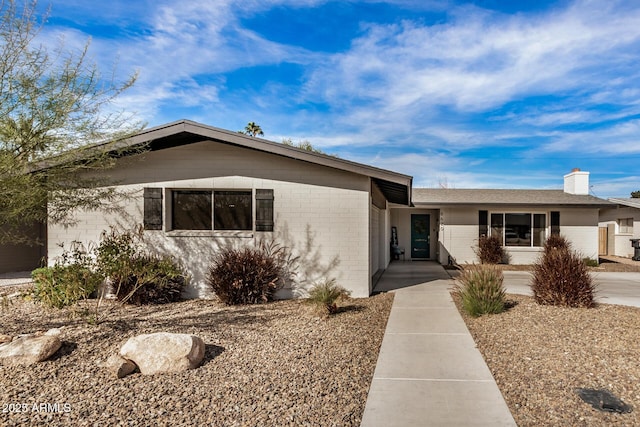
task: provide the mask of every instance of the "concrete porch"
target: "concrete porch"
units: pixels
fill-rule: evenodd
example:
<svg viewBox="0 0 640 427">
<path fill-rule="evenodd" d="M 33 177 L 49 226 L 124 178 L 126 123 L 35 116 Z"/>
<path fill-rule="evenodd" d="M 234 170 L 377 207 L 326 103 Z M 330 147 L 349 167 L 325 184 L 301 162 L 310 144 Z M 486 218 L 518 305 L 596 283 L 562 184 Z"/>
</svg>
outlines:
<svg viewBox="0 0 640 427">
<path fill-rule="evenodd" d="M 394 260 L 388 266 L 379 279 L 373 290 L 374 293 L 393 291 L 399 289 L 408 287 L 424 283 L 429 283 L 438 280 L 449 280 L 451 277 L 440 264 L 434 261 L 410 261 Z"/>
</svg>

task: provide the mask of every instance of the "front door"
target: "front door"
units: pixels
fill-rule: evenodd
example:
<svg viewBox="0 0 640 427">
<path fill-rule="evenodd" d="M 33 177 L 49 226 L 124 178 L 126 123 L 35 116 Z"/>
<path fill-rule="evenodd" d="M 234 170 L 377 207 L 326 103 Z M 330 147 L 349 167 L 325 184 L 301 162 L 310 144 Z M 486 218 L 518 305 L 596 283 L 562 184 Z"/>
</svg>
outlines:
<svg viewBox="0 0 640 427">
<path fill-rule="evenodd" d="M 424 259 L 430 258 L 430 216 L 427 214 L 411 214 L 411 258 Z"/>
</svg>

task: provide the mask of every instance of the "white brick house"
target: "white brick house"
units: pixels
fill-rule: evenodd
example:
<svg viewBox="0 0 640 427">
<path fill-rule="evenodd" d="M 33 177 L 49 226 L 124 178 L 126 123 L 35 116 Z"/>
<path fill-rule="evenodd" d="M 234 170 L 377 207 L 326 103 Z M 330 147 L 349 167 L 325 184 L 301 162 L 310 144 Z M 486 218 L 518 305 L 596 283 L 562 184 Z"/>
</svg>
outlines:
<svg viewBox="0 0 640 427">
<path fill-rule="evenodd" d="M 207 295 L 204 280 L 213 253 L 222 245 L 254 245 L 258 239 L 274 237 L 284 245 L 294 248 L 303 261 L 297 279 L 304 284 L 333 277 L 356 297 L 366 297 L 372 293 L 372 275 L 389 263 L 389 224 L 388 203 L 409 205 L 412 177 L 388 171 L 188 121 L 180 121 L 141 132 L 126 143 L 130 146 L 149 144 L 149 151 L 119 159 L 116 167 L 107 171 L 111 179 L 132 196 L 123 204 L 124 212 L 110 215 L 79 211 L 77 225 L 67 228 L 55 225 L 48 226 L 48 257 L 51 264 L 61 253 L 60 243 L 73 241 L 98 242 L 102 231 L 112 226 L 130 228 L 143 223 L 145 239 L 156 251 L 171 254 L 181 260 L 191 275 L 191 296 Z"/>
<path fill-rule="evenodd" d="M 148 151 L 119 158 L 115 167 L 105 172 L 128 196 L 117 213 L 77 212 L 77 225 L 67 228 L 53 224 L 47 226 L 47 258 L 51 265 L 61 253 L 60 244 L 79 240 L 87 245 L 99 241 L 101 232 L 112 226 L 128 228 L 144 225 L 144 238 L 154 250 L 176 256 L 191 274 L 190 296 L 206 296 L 205 278 L 211 258 L 221 245 L 253 245 L 260 239 L 273 237 L 300 255 L 302 263 L 297 280 L 304 286 L 323 279 L 334 278 L 357 298 L 371 295 L 377 278 L 394 258 L 409 260 L 433 260 L 445 264 L 454 258 L 458 263 L 477 262 L 474 250 L 480 235 L 498 235 L 514 264 L 529 264 L 535 261 L 547 236 L 553 233 L 564 234 L 585 257 L 598 258 L 598 217 L 600 209 L 616 206 L 606 201 L 589 195 L 589 173 L 576 170 L 565 176 L 564 190 L 492 190 L 412 189 L 412 177 L 398 173 L 303 150 L 266 140 L 183 120 L 144 131 L 117 146 L 148 146 Z M 109 150 L 114 144 L 104 144 L 96 149 Z M 290 296 L 296 290 L 286 290 L 281 296 Z"/>
</svg>

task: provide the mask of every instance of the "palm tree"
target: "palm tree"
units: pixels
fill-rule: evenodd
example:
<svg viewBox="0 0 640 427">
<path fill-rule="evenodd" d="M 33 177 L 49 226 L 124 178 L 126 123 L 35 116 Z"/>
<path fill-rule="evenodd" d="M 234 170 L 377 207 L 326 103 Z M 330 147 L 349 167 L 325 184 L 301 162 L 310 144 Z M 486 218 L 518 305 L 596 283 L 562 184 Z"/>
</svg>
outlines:
<svg viewBox="0 0 640 427">
<path fill-rule="evenodd" d="M 245 126 L 244 133 L 246 134 L 254 137 L 259 136 L 263 136 L 264 134 L 260 126 L 258 125 L 254 122 L 250 122 Z"/>
</svg>

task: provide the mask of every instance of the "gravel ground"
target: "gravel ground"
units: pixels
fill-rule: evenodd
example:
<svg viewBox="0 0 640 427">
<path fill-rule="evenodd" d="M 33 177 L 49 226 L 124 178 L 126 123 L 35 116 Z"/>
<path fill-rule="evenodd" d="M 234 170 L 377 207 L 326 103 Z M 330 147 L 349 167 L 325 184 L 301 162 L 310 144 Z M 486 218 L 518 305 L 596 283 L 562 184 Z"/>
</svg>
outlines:
<svg viewBox="0 0 640 427">
<path fill-rule="evenodd" d="M 213 301 L 193 300 L 159 306 L 120 308 L 110 316 L 111 320 L 98 326 L 89 325 L 80 317 L 71 318 L 58 311 L 48 311 L 33 303 L 17 299 L 7 306 L 6 301 L 0 306 L 0 333 L 13 335 L 62 326 L 63 346 L 52 359 L 27 368 L 0 366 L 0 426 L 43 425 L 108 426 L 117 425 L 140 426 L 176 426 L 199 425 L 230 426 L 358 426 L 360 422 L 393 298 L 392 294 L 382 294 L 371 298 L 349 300 L 338 314 L 326 319 L 318 317 L 312 308 L 300 301 L 283 301 L 257 306 L 226 307 Z M 200 336 L 206 343 L 205 359 L 198 369 L 185 372 L 144 376 L 138 373 L 119 380 L 96 365 L 114 354 L 130 336 L 159 331 L 188 333 Z M 39 412 L 47 404 L 63 413 Z M 15 413 L 15 404 L 26 404 L 27 412 Z M 8 294 L 12 289 L 3 288 L 1 293 Z"/>
<path fill-rule="evenodd" d="M 473 318 L 463 314 L 465 321 L 488 365 L 519 427 L 531 426 L 640 426 L 640 308 L 602 304 L 592 309 L 576 309 L 537 305 L 530 296 L 508 295 L 514 306 L 504 313 Z M 633 408 L 633 412 L 626 414 L 599 412 L 581 400 L 575 392 L 575 388 L 608 389 Z"/>
<path fill-rule="evenodd" d="M 598 267 L 590 267 L 589 270 L 596 272 L 640 272 L 640 262 L 635 262 L 632 264 L 618 262 L 602 261 Z M 534 267 L 530 265 L 505 265 L 501 264 L 496 266 L 504 271 L 531 271 Z"/>
</svg>

